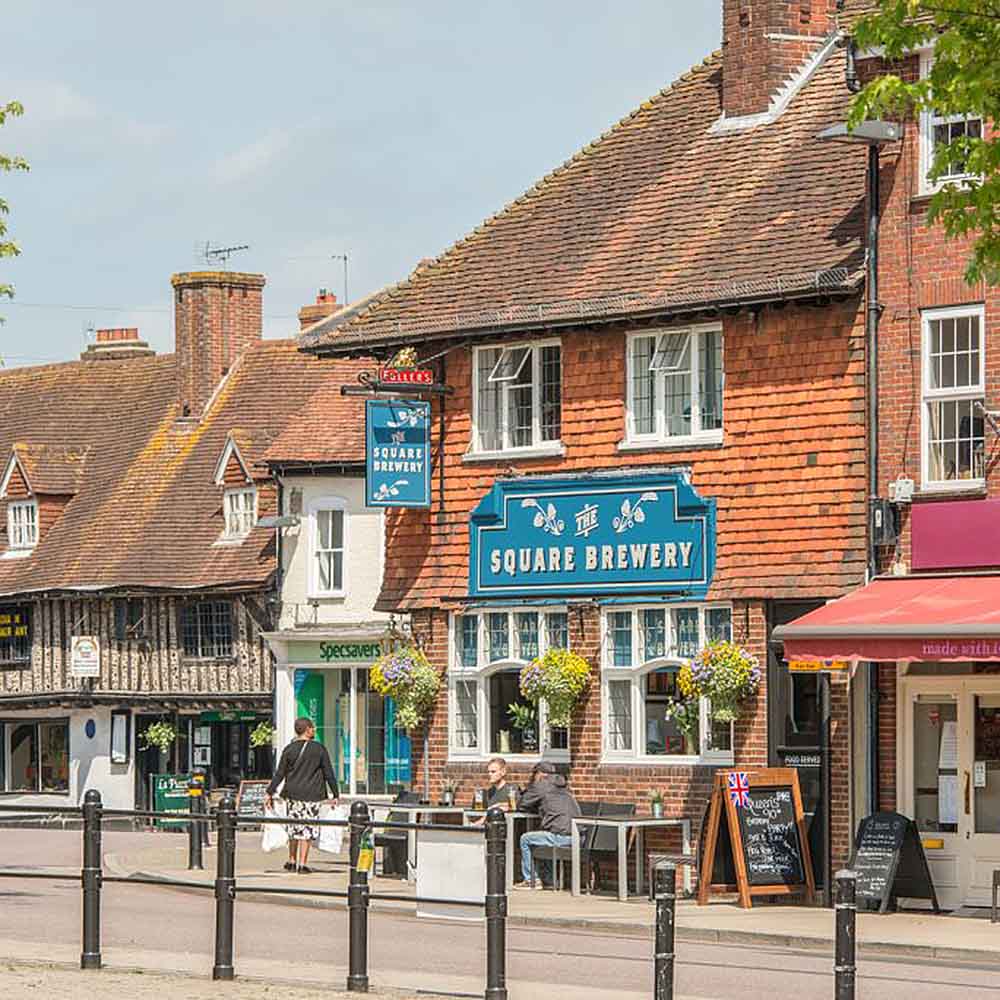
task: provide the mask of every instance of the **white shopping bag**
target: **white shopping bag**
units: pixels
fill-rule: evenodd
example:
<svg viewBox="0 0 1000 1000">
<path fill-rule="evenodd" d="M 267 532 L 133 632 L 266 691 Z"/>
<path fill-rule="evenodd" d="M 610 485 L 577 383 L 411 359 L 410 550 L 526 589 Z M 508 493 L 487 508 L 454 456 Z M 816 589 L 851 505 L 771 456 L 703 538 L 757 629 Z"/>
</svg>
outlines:
<svg viewBox="0 0 1000 1000">
<path fill-rule="evenodd" d="M 286 846 L 288 842 L 288 829 L 286 825 L 275 823 L 264 823 L 263 827 L 262 840 L 262 851 L 269 852 L 280 849 Z M 287 808 L 285 802 L 279 798 L 275 798 L 271 809 L 265 808 L 265 817 L 278 817 L 285 818 L 287 814 Z"/>
<path fill-rule="evenodd" d="M 321 826 L 319 839 L 317 845 L 319 850 L 326 853 L 339 854 L 343 848 L 344 827 L 335 827 Z M 328 805 L 323 805 L 320 810 L 320 820 L 337 820 L 346 821 L 348 817 L 348 808 L 342 804 L 332 808 Z"/>
</svg>

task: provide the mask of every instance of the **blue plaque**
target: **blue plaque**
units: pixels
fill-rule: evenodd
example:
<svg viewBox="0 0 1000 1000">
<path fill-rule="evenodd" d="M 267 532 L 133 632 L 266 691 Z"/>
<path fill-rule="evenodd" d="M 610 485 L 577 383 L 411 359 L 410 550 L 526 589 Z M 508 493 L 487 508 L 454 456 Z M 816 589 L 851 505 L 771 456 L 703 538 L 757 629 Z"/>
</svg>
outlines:
<svg viewBox="0 0 1000 1000">
<path fill-rule="evenodd" d="M 366 504 L 373 507 L 403 507 L 426 508 L 430 506 L 430 431 L 431 411 L 430 402 L 386 399 L 368 399 L 366 403 Z"/>
<path fill-rule="evenodd" d="M 700 497 L 682 473 L 662 472 L 497 481 L 471 514 L 469 595 L 475 597 L 661 594 L 704 598 L 711 582 L 715 563 L 715 501 Z"/>
</svg>

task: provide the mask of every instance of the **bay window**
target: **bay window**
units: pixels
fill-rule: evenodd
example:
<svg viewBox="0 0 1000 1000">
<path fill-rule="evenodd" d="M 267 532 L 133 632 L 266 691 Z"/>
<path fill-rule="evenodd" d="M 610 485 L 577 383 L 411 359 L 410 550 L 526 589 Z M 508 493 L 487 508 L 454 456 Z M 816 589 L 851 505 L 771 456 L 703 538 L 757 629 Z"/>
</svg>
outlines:
<svg viewBox="0 0 1000 1000">
<path fill-rule="evenodd" d="M 526 344 L 476 348 L 473 353 L 473 439 L 470 453 L 497 453 L 559 448 L 561 433 L 561 350 L 559 340 Z"/>
<path fill-rule="evenodd" d="M 603 756 L 606 761 L 647 762 L 673 757 L 699 757 L 724 762 L 732 756 L 732 725 L 712 722 L 710 705 L 703 698 L 698 707 L 697 727 L 687 737 L 676 721 L 666 717 L 667 706 L 679 695 L 676 678 L 682 666 L 710 641 L 732 639 L 731 608 L 725 605 L 658 605 L 607 608 L 603 613 L 602 674 Z"/>
<path fill-rule="evenodd" d="M 984 360 L 984 315 L 982 306 L 926 310 L 922 316 L 923 362 L 922 366 L 923 414 L 923 486 L 928 489 L 981 487 L 985 474 L 985 452 L 984 421 L 981 406 L 985 399 Z"/>
<path fill-rule="evenodd" d="M 522 608 L 483 610 L 454 616 L 452 629 L 453 645 L 449 675 L 450 683 L 449 746 L 451 758 L 484 759 L 496 755 L 565 756 L 568 752 L 568 734 L 566 729 L 547 726 L 544 704 L 534 708 L 520 695 L 519 680 L 522 667 L 548 650 L 567 648 L 568 622 L 565 610 Z"/>
<path fill-rule="evenodd" d="M 718 443 L 722 441 L 723 422 L 723 333 L 719 325 L 701 325 L 689 327 L 630 334 L 626 342 L 627 384 L 627 424 L 625 445 L 653 444 Z"/>
</svg>

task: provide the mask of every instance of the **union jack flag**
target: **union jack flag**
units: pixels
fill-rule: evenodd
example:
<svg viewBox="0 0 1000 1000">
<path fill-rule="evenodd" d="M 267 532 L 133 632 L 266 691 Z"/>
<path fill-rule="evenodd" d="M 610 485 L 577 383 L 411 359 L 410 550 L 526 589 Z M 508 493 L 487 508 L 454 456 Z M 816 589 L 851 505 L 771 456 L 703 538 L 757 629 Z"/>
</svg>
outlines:
<svg viewBox="0 0 1000 1000">
<path fill-rule="evenodd" d="M 728 787 L 730 798 L 734 806 L 738 808 L 746 807 L 749 803 L 749 784 L 747 772 L 730 772 L 728 775 Z"/>
</svg>

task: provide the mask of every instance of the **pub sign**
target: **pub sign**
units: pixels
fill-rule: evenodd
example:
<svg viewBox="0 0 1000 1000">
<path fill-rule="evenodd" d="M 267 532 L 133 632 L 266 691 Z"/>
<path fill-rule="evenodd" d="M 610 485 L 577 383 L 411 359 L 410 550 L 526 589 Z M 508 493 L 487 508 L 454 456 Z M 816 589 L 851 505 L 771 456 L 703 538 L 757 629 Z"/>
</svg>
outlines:
<svg viewBox="0 0 1000 1000">
<path fill-rule="evenodd" d="M 430 506 L 430 431 L 431 411 L 429 402 L 391 399 L 368 399 L 366 403 L 366 505 L 374 507 L 404 507 L 425 508 Z"/>
<path fill-rule="evenodd" d="M 715 558 L 715 500 L 701 498 L 681 473 L 661 472 L 497 481 L 471 514 L 470 539 L 469 596 L 478 597 L 513 595 L 537 596 L 614 595 L 657 593 L 696 598 L 704 597 L 712 580 Z"/>
</svg>

